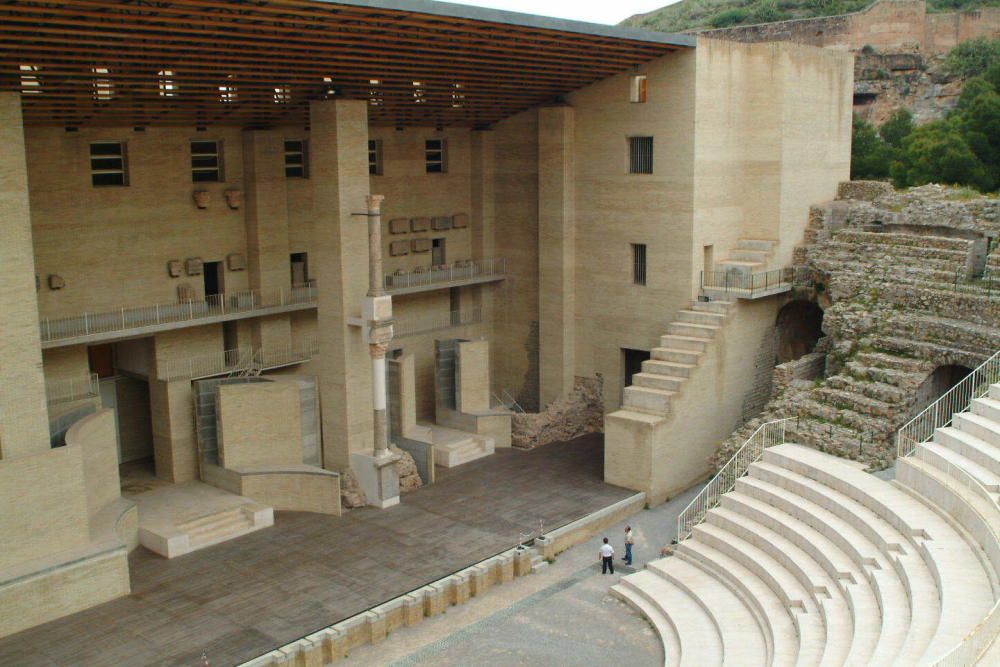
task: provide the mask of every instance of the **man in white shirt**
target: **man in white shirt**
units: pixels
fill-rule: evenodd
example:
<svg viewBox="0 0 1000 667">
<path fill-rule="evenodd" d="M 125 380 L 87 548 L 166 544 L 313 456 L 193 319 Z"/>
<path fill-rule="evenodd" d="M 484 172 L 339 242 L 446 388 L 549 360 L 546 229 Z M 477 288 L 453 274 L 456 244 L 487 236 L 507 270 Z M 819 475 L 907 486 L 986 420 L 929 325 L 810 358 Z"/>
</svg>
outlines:
<svg viewBox="0 0 1000 667">
<path fill-rule="evenodd" d="M 614 549 L 610 544 L 608 538 L 604 536 L 602 546 L 600 547 L 599 554 L 599 558 L 602 563 L 602 575 L 607 573 L 610 569 L 610 574 L 614 574 L 614 563 L 613 565 Z"/>
</svg>

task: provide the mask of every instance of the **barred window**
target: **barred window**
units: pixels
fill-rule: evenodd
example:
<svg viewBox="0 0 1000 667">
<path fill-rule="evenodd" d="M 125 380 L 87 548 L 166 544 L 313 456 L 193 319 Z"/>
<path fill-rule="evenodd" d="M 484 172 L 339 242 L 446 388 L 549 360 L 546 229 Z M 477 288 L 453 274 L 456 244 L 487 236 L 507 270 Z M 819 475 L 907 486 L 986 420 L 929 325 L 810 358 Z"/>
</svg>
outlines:
<svg viewBox="0 0 1000 667">
<path fill-rule="evenodd" d="M 425 157 L 426 173 L 447 173 L 447 144 L 445 139 L 430 139 L 425 141 Z"/>
<path fill-rule="evenodd" d="M 378 139 L 373 139 L 368 141 L 368 154 L 369 174 L 382 176 L 383 172 L 382 145 L 382 140 Z"/>
<path fill-rule="evenodd" d="M 633 261 L 633 283 L 637 285 L 647 285 L 647 246 L 644 244 L 631 244 Z"/>
<path fill-rule="evenodd" d="M 646 137 L 638 136 L 636 137 L 629 137 L 628 141 L 629 149 L 629 174 L 653 174 L 653 137 Z"/>
<path fill-rule="evenodd" d="M 221 145 L 219 141 L 199 141 L 191 141 L 192 182 L 224 182 Z"/>
<path fill-rule="evenodd" d="M 285 175 L 289 178 L 308 178 L 307 143 L 305 140 L 286 140 L 284 143 L 284 153 Z"/>
<path fill-rule="evenodd" d="M 90 162 L 92 182 L 92 186 L 105 186 L 109 185 L 120 186 L 128 186 L 127 159 L 126 144 L 122 142 L 95 142 L 90 144 Z"/>
</svg>

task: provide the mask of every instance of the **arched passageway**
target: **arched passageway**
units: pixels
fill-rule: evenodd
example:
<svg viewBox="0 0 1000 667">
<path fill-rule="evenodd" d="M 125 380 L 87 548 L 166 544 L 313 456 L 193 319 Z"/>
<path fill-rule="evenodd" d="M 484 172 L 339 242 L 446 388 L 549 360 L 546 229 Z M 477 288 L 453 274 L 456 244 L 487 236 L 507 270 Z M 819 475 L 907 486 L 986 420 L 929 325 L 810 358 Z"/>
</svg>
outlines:
<svg viewBox="0 0 1000 667">
<path fill-rule="evenodd" d="M 921 410 L 928 405 L 934 402 L 944 394 L 961 382 L 971 372 L 970 368 L 960 365 L 941 365 L 929 374 L 917 391 L 916 409 Z"/>
<path fill-rule="evenodd" d="M 787 304 L 779 311 L 776 321 L 777 347 L 776 351 L 777 363 L 783 363 L 795 360 L 814 351 L 816 344 L 823 335 L 822 331 L 823 311 L 817 303 L 811 301 L 797 300 Z"/>
</svg>

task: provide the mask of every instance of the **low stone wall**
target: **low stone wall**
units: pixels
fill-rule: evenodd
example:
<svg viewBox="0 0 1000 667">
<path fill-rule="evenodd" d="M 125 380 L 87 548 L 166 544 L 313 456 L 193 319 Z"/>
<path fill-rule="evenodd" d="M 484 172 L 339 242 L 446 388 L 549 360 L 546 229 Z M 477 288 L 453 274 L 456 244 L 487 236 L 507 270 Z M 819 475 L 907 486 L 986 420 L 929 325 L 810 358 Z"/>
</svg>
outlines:
<svg viewBox="0 0 1000 667">
<path fill-rule="evenodd" d="M 590 433 L 601 432 L 603 428 L 603 378 L 599 375 L 594 378 L 576 377 L 573 391 L 569 395 L 561 397 L 540 413 L 513 414 L 511 440 L 513 447 L 529 449 L 554 442 L 562 442 Z"/>
<path fill-rule="evenodd" d="M 547 561 L 566 550 L 591 538 L 599 532 L 611 527 L 644 508 L 646 501 L 646 494 L 641 492 L 578 520 L 549 532 L 534 540 L 534 546 L 540 550 L 541 554 Z"/>
<path fill-rule="evenodd" d="M 821 378 L 824 374 L 826 362 L 826 354 L 821 352 L 813 352 L 798 359 L 775 366 L 773 370 L 773 394 L 777 395 L 789 387 L 794 380 L 803 380 L 807 381 Z"/>
<path fill-rule="evenodd" d="M 880 181 L 866 181 L 861 180 L 855 181 L 841 182 L 838 187 L 837 200 L 849 200 L 872 201 L 882 196 L 891 195 L 894 191 L 892 184 Z"/>
</svg>

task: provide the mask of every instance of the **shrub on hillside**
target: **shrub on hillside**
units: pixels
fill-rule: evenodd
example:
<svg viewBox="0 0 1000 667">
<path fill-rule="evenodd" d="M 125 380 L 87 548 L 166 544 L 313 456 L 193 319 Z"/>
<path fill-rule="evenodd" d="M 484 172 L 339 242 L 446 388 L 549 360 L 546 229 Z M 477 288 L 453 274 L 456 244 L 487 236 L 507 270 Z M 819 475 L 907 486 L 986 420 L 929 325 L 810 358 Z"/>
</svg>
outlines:
<svg viewBox="0 0 1000 667">
<path fill-rule="evenodd" d="M 984 74 L 996 63 L 1000 62 L 1000 39 L 989 40 L 985 38 L 964 41 L 950 50 L 945 59 L 945 67 L 951 74 L 964 77 L 974 77 Z"/>
<path fill-rule="evenodd" d="M 880 138 L 873 125 L 855 115 L 853 120 L 852 141 L 851 179 L 858 180 L 886 179 L 890 174 L 890 169 L 894 155 L 894 150 Z"/>
<path fill-rule="evenodd" d="M 904 140 L 900 160 L 893 164 L 891 170 L 893 179 L 898 187 L 923 185 L 931 182 L 952 185 L 970 185 L 983 192 L 991 190 L 993 186 L 992 179 L 986 166 L 970 147 L 954 122 L 945 120 L 927 124 L 916 129 Z"/>
<path fill-rule="evenodd" d="M 898 149 L 902 147 L 903 141 L 914 129 L 913 117 L 911 112 L 905 108 L 900 108 L 892 114 L 888 120 L 879 128 L 879 134 L 882 140 L 889 145 Z"/>
</svg>

